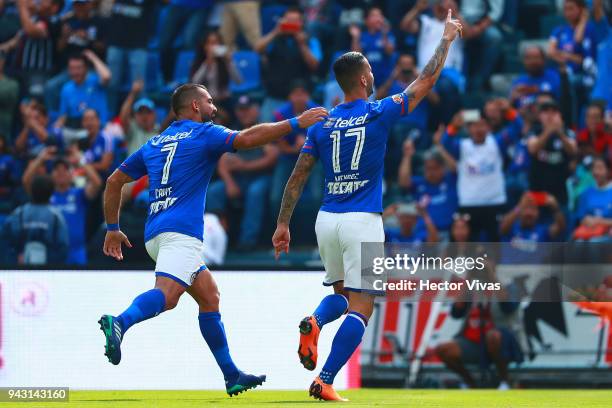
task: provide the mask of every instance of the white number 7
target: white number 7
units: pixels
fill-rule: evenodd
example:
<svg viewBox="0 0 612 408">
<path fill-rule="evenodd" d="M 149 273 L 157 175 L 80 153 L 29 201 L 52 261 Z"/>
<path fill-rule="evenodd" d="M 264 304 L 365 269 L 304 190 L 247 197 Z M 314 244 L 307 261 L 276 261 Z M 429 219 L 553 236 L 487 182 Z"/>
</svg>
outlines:
<svg viewBox="0 0 612 408">
<path fill-rule="evenodd" d="M 360 159 L 365 141 L 365 127 L 351 128 L 345 132 L 345 136 L 356 136 L 356 142 L 351 161 L 351 170 L 358 170 Z M 336 130 L 331 133 L 329 137 L 333 139 L 332 152 L 332 164 L 334 173 L 338 173 L 341 171 L 340 164 L 340 139 L 341 135 L 340 131 Z"/>
<path fill-rule="evenodd" d="M 178 144 L 178 142 L 174 142 L 163 146 L 160 151 L 163 152 L 169 152 L 164 165 L 161 183 L 163 185 L 168 183 L 171 164 L 173 160 Z"/>
</svg>

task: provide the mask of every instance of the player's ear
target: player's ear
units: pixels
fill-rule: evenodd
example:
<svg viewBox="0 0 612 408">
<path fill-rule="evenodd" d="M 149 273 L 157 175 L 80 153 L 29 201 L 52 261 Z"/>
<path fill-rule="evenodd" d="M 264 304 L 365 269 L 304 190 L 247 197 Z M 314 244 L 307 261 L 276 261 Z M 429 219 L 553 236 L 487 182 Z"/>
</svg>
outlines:
<svg viewBox="0 0 612 408">
<path fill-rule="evenodd" d="M 200 111 L 200 108 L 199 103 L 197 99 L 193 99 L 195 100 L 192 100 L 191 105 L 193 111 L 198 112 Z"/>
</svg>

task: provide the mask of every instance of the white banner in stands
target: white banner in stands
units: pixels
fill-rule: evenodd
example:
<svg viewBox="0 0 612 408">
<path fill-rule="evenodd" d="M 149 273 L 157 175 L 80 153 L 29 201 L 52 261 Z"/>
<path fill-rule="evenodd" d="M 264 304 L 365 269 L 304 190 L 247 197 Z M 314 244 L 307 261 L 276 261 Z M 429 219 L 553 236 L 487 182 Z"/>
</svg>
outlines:
<svg viewBox="0 0 612 408">
<path fill-rule="evenodd" d="M 123 357 L 120 366 L 112 366 L 104 355 L 104 339 L 97 322 L 103 313 L 118 314 L 129 305 L 135 296 L 151 288 L 155 279 L 152 272 L 130 271 L 0 271 L 0 386 L 67 386 L 78 389 L 224 389 L 223 378 L 199 330 L 197 304 L 186 294 L 175 309 L 134 327 L 126 334 L 122 348 Z M 221 294 L 221 311 L 233 358 L 242 371 L 269 376 L 264 389 L 307 389 L 315 374 L 304 370 L 297 358 L 298 324 L 301 318 L 312 312 L 322 297 L 331 292 L 320 284 L 324 274 L 317 272 L 223 272 L 214 272 Z M 333 337 L 341 320 L 327 325 L 320 338 L 319 368 L 323 363 L 330 349 Z M 344 370 L 337 378 L 337 388 L 345 388 L 349 382 Z"/>
</svg>

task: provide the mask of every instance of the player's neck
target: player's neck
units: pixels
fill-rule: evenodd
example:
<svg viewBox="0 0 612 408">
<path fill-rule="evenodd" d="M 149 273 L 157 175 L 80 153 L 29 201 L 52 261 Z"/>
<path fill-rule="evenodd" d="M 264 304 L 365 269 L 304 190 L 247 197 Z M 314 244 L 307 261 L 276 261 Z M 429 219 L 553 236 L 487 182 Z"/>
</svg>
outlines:
<svg viewBox="0 0 612 408">
<path fill-rule="evenodd" d="M 344 103 L 350 103 L 359 100 L 367 100 L 367 94 L 364 90 L 360 90 L 352 93 L 346 93 L 344 96 Z"/>
</svg>

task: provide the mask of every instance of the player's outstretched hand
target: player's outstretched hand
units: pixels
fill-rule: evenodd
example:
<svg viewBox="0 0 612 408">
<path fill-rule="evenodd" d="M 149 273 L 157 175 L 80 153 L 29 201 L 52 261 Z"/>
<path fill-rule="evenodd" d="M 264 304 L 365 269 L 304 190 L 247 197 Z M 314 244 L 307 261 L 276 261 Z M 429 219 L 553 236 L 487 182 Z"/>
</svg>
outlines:
<svg viewBox="0 0 612 408">
<path fill-rule="evenodd" d="M 319 122 L 324 120 L 328 115 L 328 113 L 326 109 L 322 107 L 316 107 L 318 108 L 313 108 L 306 111 L 297 117 L 298 121 L 299 127 L 304 129 L 309 127 Z"/>
<path fill-rule="evenodd" d="M 122 242 L 131 249 L 132 245 L 126 235 L 121 231 L 107 231 L 105 238 L 103 249 L 104 254 L 108 256 L 112 257 L 119 261 L 123 260 L 122 249 Z"/>
<path fill-rule="evenodd" d="M 448 12 L 444 30 L 443 38 L 449 41 L 453 41 L 457 35 L 462 36 L 462 30 L 463 28 L 459 20 L 452 18 L 452 10 L 449 8 Z"/>
<path fill-rule="evenodd" d="M 282 252 L 289 253 L 290 233 L 288 225 L 284 224 L 279 224 L 272 238 L 272 242 L 274 247 L 275 253 L 275 259 L 278 260 Z"/>
</svg>

